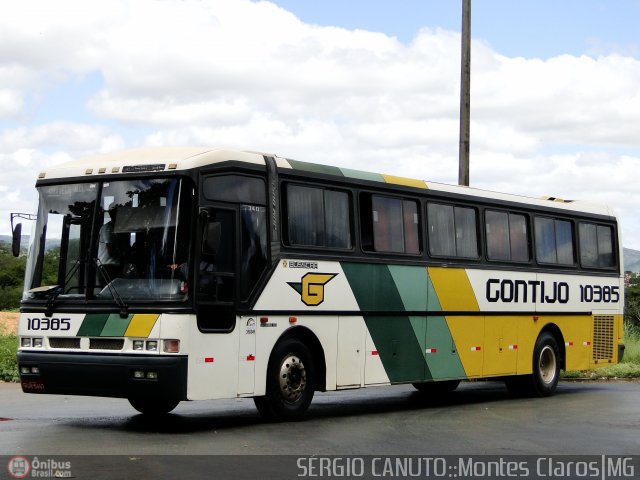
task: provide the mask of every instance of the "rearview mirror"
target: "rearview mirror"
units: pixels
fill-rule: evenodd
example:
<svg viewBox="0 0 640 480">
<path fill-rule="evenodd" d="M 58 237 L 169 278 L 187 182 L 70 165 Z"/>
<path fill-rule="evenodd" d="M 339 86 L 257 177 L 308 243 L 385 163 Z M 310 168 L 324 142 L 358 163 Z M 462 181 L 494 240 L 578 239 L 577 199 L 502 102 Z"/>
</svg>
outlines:
<svg viewBox="0 0 640 480">
<path fill-rule="evenodd" d="M 17 223 L 14 228 L 12 235 L 12 253 L 14 257 L 18 257 L 20 253 L 21 236 L 22 228 L 22 223 Z"/>
</svg>

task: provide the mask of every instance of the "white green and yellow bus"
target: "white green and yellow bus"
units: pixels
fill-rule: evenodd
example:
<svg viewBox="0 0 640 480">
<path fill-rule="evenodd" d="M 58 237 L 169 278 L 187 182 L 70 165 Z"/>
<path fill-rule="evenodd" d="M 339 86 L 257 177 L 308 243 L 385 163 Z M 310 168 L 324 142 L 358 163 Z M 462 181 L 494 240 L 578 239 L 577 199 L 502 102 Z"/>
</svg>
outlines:
<svg viewBox="0 0 640 480">
<path fill-rule="evenodd" d="M 262 415 L 283 419 L 300 417 L 307 409 L 315 392 L 408 383 L 429 395 L 454 390 L 461 380 L 501 378 L 512 391 L 544 396 L 555 392 L 561 369 L 584 370 L 619 362 L 624 349 L 622 251 L 618 220 L 611 209 L 578 201 L 531 198 L 302 162 L 261 153 L 195 148 L 149 148 L 112 153 L 52 167 L 38 176 L 39 208 L 30 243 L 19 325 L 19 369 L 23 392 L 127 398 L 140 413 L 167 413 L 183 400 L 253 397 Z"/>
</svg>

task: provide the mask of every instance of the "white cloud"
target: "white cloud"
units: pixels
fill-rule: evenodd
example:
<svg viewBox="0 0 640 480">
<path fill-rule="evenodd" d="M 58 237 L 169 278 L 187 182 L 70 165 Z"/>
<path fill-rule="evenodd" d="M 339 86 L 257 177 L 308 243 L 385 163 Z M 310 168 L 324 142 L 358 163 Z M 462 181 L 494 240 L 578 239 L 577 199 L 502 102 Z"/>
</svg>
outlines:
<svg viewBox="0 0 640 480">
<path fill-rule="evenodd" d="M 62 122 L 56 122 L 47 125 L 0 130 L 0 167 L 2 171 L 0 178 L 0 192 L 2 192 L 4 201 L 0 204 L 0 233 L 6 234 L 9 230 L 9 212 L 35 213 L 37 197 L 33 186 L 38 173 L 50 166 L 92 154 L 124 148 L 124 143 L 120 137 L 110 132 L 108 128 Z"/>
<path fill-rule="evenodd" d="M 22 109 L 23 103 L 21 93 L 15 90 L 5 89 L 0 89 L 0 118 L 10 118 L 18 116 Z"/>
<path fill-rule="evenodd" d="M 109 151 L 115 148 L 124 148 L 124 143 L 119 136 L 112 133 L 107 127 L 86 125 L 68 122 L 54 122 L 43 125 L 0 130 L 0 155 L 14 155 L 29 149 L 37 149 L 36 151 L 50 152 L 56 150 L 62 150 L 67 152 L 71 155 L 88 155 L 93 153 Z"/>
<path fill-rule="evenodd" d="M 292 14 L 268 2 L 237 0 L 139 0 L 135 1 L 24 0 L 4 9 L 0 38 L 0 119 L 29 118 L 29 99 L 70 78 L 98 72 L 105 83 L 87 101 L 86 109 L 95 119 L 87 125 L 68 119 L 64 110 L 52 114 L 60 120 L 42 125 L 19 124 L 0 130 L 0 163 L 13 166 L 8 172 L 21 180 L 27 171 L 31 177 L 20 187 L 21 195 L 29 196 L 36 173 L 51 161 L 136 145 L 203 144 L 273 152 L 292 158 L 456 183 L 459 91 L 459 33 L 424 27 L 408 45 L 381 33 L 305 24 Z M 565 55 L 545 60 L 504 57 L 477 38 L 472 45 L 472 86 L 471 181 L 474 186 L 517 193 L 554 195 L 610 202 L 622 212 L 627 244 L 640 249 L 640 225 L 632 218 L 633 206 L 640 202 L 633 179 L 640 164 L 640 137 L 636 134 L 640 116 L 640 61 L 618 54 L 578 57 Z M 124 139 L 115 130 L 141 126 L 145 135 Z"/>
<path fill-rule="evenodd" d="M 246 122 L 251 116 L 252 110 L 247 104 L 246 99 L 239 96 L 232 98 L 217 98 L 211 101 L 205 100 L 188 102 L 169 97 L 161 98 L 140 97 L 118 98 L 112 98 L 109 92 L 103 91 L 89 102 L 88 106 L 96 115 L 121 121 L 125 123 L 134 123 L 144 125 L 152 125 L 158 127 L 171 127 L 177 125 L 188 125 L 213 123 L 217 124 L 228 123 L 238 124 Z"/>
</svg>

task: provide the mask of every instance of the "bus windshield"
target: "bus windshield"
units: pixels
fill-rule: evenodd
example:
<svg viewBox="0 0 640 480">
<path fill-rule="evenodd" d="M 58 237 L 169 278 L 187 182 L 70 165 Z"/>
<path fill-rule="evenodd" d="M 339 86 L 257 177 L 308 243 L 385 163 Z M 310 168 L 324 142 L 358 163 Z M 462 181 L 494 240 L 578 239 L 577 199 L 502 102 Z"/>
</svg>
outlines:
<svg viewBox="0 0 640 480">
<path fill-rule="evenodd" d="M 190 217 L 190 194 L 183 192 L 183 180 L 177 179 L 154 178 L 103 182 L 80 183 L 39 187 L 39 204 L 38 217 L 27 263 L 24 300 L 50 298 L 53 293 L 61 300 L 135 301 L 162 300 L 176 301 L 185 299 L 187 294 L 186 263 L 189 259 Z"/>
</svg>

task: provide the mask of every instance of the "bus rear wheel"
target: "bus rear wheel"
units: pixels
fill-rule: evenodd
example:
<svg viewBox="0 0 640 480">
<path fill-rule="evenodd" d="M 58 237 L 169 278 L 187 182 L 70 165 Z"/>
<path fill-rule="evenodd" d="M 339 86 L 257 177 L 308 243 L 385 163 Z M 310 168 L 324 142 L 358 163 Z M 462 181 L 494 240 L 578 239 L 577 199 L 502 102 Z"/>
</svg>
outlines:
<svg viewBox="0 0 640 480">
<path fill-rule="evenodd" d="M 163 415 L 172 411 L 180 402 L 179 400 L 166 399 L 146 398 L 133 397 L 128 399 L 129 402 L 134 409 L 143 414 L 152 416 Z"/>
<path fill-rule="evenodd" d="M 254 402 L 260 414 L 266 418 L 276 420 L 295 420 L 301 418 L 308 408 L 313 398 L 315 387 L 315 373 L 313 360 L 310 351 L 304 343 L 294 338 L 288 338 L 277 344 L 272 354 L 268 365 L 265 396 L 254 397 Z"/>
<path fill-rule="evenodd" d="M 532 374 L 523 376 L 511 377 L 505 380 L 506 386 L 511 393 L 518 395 L 526 395 L 543 397 L 553 395 L 557 387 L 560 375 L 560 350 L 556 338 L 548 332 L 542 332 L 538 338 L 534 347 L 533 357 Z"/>
</svg>

